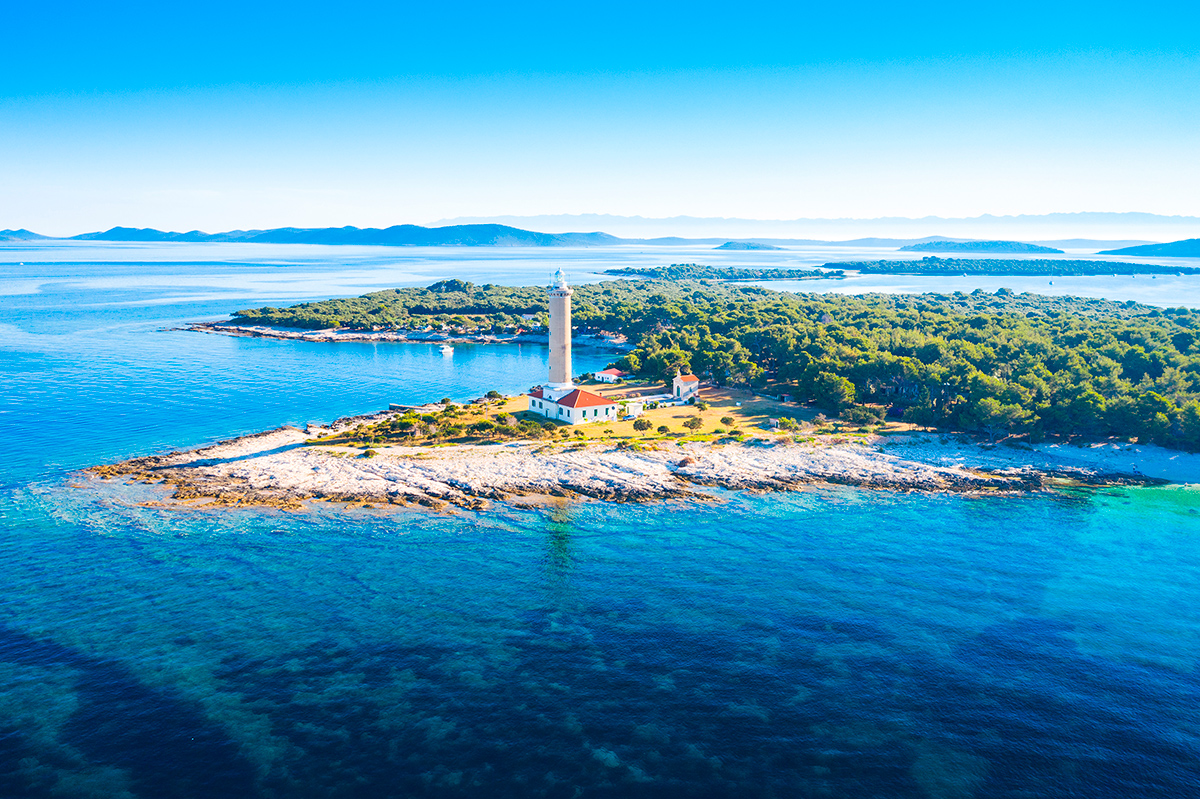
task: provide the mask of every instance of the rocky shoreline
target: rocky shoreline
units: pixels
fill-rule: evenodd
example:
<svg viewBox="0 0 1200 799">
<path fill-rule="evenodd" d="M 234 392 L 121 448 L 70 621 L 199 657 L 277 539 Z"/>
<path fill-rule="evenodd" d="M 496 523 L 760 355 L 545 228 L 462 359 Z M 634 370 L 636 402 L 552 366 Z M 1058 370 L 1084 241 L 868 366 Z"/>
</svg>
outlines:
<svg viewBox="0 0 1200 799">
<path fill-rule="evenodd" d="M 715 489 L 750 491 L 786 491 L 824 483 L 897 491 L 1014 494 L 1041 490 L 1063 482 L 1091 486 L 1200 482 L 1200 457 L 1148 447 L 1105 445 L 1101 448 L 990 449 L 930 434 L 860 440 L 819 439 L 799 444 L 789 439 L 725 444 L 663 442 L 635 448 L 619 444 L 520 442 L 501 444 L 381 447 L 369 457 L 360 449 L 311 443 L 315 438 L 386 417 L 385 413 L 339 420 L 330 426 L 286 427 L 234 439 L 199 449 L 138 458 L 87 470 L 95 477 L 164 485 L 173 489 L 169 501 L 148 503 L 178 507 L 254 505 L 296 510 L 318 500 L 377 506 L 484 509 L 491 501 L 529 507 L 555 497 L 621 502 L 644 502 L 671 499 L 713 501 Z"/>
<path fill-rule="evenodd" d="M 381 342 L 441 344 L 548 343 L 548 334 L 525 332 L 505 335 L 485 334 L 453 334 L 429 330 L 402 330 L 392 329 L 369 331 L 344 328 L 332 328 L 315 330 L 235 323 L 227 321 L 190 323 L 179 329 L 188 331 L 242 337 L 318 342 Z M 575 342 L 577 346 L 621 352 L 630 348 L 624 337 L 598 335 L 576 334 Z"/>
</svg>

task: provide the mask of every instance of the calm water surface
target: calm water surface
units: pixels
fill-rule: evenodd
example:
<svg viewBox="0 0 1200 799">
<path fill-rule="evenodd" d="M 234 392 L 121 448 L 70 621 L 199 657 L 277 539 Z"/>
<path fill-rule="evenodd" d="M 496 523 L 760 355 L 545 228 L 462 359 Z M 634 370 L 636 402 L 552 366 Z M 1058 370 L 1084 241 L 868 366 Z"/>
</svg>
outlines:
<svg viewBox="0 0 1200 799">
<path fill-rule="evenodd" d="M 430 345 L 313 344 L 229 338 L 170 330 L 184 321 L 220 317 L 235 308 L 354 293 L 454 276 L 495 283 L 538 283 L 561 262 L 579 283 L 616 264 L 703 260 L 703 253 L 582 251 L 386 251 L 364 248 L 88 247 L 0 251 L 0 587 L 0 796 L 144 797 L 513 796 L 1186 797 L 1200 794 L 1200 493 L 1188 488 L 1126 489 L 1003 499 L 891 494 L 836 488 L 768 496 L 724 495 L 716 506 L 574 504 L 537 511 L 438 514 L 360 510 L 173 512 L 140 506 L 156 488 L 88 483 L 74 471 L 91 463 L 212 441 L 250 431 L 377 409 L 385 403 L 524 389 L 545 371 L 544 347 L 458 347 L 448 359 Z M 580 371 L 605 364 L 604 353 L 576 353 Z"/>
</svg>

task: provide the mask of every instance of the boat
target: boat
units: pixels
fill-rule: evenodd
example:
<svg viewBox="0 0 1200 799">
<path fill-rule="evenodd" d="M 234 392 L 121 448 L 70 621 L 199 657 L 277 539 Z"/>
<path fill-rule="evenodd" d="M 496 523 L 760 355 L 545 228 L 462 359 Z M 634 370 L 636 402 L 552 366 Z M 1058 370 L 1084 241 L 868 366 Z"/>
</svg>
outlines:
<svg viewBox="0 0 1200 799">
<path fill-rule="evenodd" d="M 444 355 L 452 354 L 454 350 L 453 346 L 447 344 L 443 344 L 440 348 L 441 353 Z"/>
</svg>

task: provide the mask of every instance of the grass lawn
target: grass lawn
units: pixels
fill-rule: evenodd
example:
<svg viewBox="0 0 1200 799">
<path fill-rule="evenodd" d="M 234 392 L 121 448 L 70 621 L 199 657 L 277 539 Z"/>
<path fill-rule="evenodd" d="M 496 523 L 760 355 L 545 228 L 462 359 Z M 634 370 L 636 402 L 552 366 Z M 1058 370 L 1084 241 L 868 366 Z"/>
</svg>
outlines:
<svg viewBox="0 0 1200 799">
<path fill-rule="evenodd" d="M 708 440 L 715 437 L 713 431 L 735 429 L 748 437 L 772 438 L 779 433 L 767 427 L 769 419 L 785 416 L 801 421 L 811 422 L 817 412 L 804 406 L 782 403 L 773 399 L 754 395 L 751 391 L 710 386 L 701 386 L 699 400 L 710 405 L 702 411 L 693 406 L 669 406 L 644 411 L 642 417 L 651 423 L 651 429 L 639 432 L 633 429 L 633 420 L 591 423 L 573 426 L 562 424 L 573 433 L 582 432 L 584 440 L 672 440 L 684 438 L 688 440 Z M 661 384 L 630 383 L 616 384 L 589 383 L 580 386 L 587 391 L 611 398 L 668 392 L 667 387 Z M 528 398 L 523 396 L 507 400 L 503 409 L 522 419 L 546 420 L 542 415 L 528 412 Z M 693 431 L 684 426 L 684 421 L 697 416 L 703 421 L 701 427 Z M 733 425 L 721 423 L 722 417 L 733 417 Z M 670 433 L 660 434 L 656 430 L 665 424 Z"/>
</svg>

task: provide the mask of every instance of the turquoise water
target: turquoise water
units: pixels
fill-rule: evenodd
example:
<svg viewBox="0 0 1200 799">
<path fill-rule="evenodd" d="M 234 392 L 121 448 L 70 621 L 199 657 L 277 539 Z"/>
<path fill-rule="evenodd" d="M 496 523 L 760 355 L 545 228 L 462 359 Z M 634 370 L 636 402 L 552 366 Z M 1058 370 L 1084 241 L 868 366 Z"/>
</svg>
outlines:
<svg viewBox="0 0 1200 799">
<path fill-rule="evenodd" d="M 41 263 L 29 290 L 0 297 L 0 526 L 0 796 L 531 796 L 1178 797 L 1200 795 L 1200 492 L 1178 487 L 1075 492 L 1020 498 L 970 498 L 826 488 L 781 495 L 725 494 L 712 506 L 564 504 L 543 510 L 440 514 L 322 507 L 300 514 L 264 510 L 172 511 L 139 506 L 156 488 L 86 483 L 74 470 L 91 463 L 211 441 L 248 431 L 376 409 L 385 403 L 525 388 L 546 368 L 544 347 L 458 347 L 448 360 L 430 345 L 317 344 L 230 338 L 169 330 L 234 308 L 404 284 L 402 265 L 339 261 L 326 254 L 262 263 L 235 251 L 222 262 L 210 252 L 203 263 L 141 261 Z M 492 282 L 529 283 L 559 254 L 490 254 Z M 582 353 L 580 371 L 604 363 L 605 355 Z"/>
</svg>

